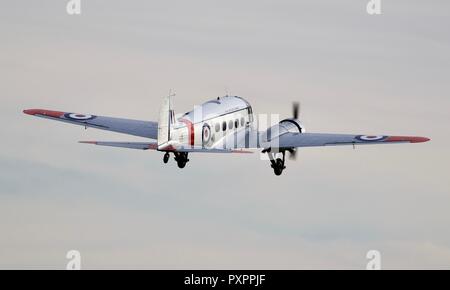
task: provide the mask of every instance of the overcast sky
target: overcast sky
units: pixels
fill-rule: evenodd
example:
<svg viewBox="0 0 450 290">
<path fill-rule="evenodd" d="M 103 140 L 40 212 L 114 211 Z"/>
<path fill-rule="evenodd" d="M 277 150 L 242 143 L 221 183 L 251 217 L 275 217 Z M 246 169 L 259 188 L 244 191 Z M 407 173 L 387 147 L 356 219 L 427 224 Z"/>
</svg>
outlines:
<svg viewBox="0 0 450 290">
<path fill-rule="evenodd" d="M 1 1 L 0 18 L 0 150 L 0 268 L 65 268 L 67 251 L 73 249 L 81 251 L 83 268 L 224 268 L 291 269 L 314 268 L 365 269 L 367 250 L 381 251 L 383 268 L 450 268 L 450 155 L 449 151 L 450 91 L 450 1 L 382 1 L 382 15 L 367 15 L 365 0 L 330 1 L 116 1 L 82 0 L 82 15 L 68 16 L 64 0 L 18 1 Z M 27 108 L 42 108 L 157 121 L 159 104 L 170 88 L 177 92 L 174 102 L 176 112 L 181 113 L 208 99 L 228 93 L 245 97 L 258 113 L 278 113 L 288 118 L 293 100 L 302 102 L 301 119 L 309 132 L 410 135 L 427 136 L 433 140 L 429 143 L 363 147 L 309 148 L 300 150 L 297 161 L 288 161 L 286 170 L 280 178 L 275 176 L 267 161 L 261 161 L 258 155 L 191 155 L 186 168 L 180 171 L 173 160 L 164 166 L 161 153 L 81 145 L 77 140 L 109 140 L 134 141 L 143 139 L 34 118 L 21 112 Z"/>
</svg>

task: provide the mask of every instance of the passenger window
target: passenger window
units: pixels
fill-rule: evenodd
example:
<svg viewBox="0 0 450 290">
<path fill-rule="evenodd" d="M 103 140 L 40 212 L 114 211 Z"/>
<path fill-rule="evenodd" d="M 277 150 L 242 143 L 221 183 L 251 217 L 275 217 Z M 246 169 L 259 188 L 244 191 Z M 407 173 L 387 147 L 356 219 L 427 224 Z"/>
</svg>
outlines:
<svg viewBox="0 0 450 290">
<path fill-rule="evenodd" d="M 231 119 L 228 124 L 229 130 L 233 129 L 233 122 Z"/>
<path fill-rule="evenodd" d="M 215 131 L 218 132 L 220 131 L 220 125 L 221 124 L 217 123 L 215 125 Z"/>
<path fill-rule="evenodd" d="M 235 128 L 237 128 L 239 127 L 239 121 L 237 118 L 235 121 L 235 126 L 234 124 Z"/>
<path fill-rule="evenodd" d="M 226 121 L 223 121 L 222 125 L 222 129 L 224 132 L 227 128 L 227 126 Z"/>
<path fill-rule="evenodd" d="M 253 122 L 253 114 L 252 109 L 249 105 L 248 110 L 248 112 L 249 122 Z"/>
</svg>

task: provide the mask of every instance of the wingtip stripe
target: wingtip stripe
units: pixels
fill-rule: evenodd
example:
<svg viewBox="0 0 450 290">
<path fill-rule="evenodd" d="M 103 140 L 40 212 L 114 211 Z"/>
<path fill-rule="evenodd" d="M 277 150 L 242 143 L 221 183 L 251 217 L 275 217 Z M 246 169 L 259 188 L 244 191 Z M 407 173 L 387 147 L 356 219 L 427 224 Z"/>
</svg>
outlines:
<svg viewBox="0 0 450 290">
<path fill-rule="evenodd" d="M 386 139 L 386 142 L 403 142 L 418 143 L 427 142 L 431 140 L 431 139 L 426 137 L 410 136 L 391 136 Z"/>
<path fill-rule="evenodd" d="M 41 109 L 25 109 L 27 110 L 23 110 L 23 113 L 30 115 L 34 115 L 32 116 L 39 115 L 48 116 L 52 117 L 59 118 L 65 114 L 65 113 L 60 111 L 56 111 Z"/>
</svg>

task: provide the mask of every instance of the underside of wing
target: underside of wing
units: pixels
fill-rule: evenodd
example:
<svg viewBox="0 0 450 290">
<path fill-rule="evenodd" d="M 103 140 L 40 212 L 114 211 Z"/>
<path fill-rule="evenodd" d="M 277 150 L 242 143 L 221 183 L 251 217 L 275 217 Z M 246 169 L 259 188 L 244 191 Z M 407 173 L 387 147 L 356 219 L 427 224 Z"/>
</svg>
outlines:
<svg viewBox="0 0 450 290">
<path fill-rule="evenodd" d="M 124 148 L 143 150 L 157 150 L 158 144 L 157 146 L 157 142 L 119 142 L 99 141 L 79 141 L 79 143 L 88 144 L 90 144 L 102 146 L 106 146 Z"/>
<path fill-rule="evenodd" d="M 430 139 L 425 137 L 407 136 L 370 135 L 333 134 L 321 133 L 286 133 L 271 141 L 272 144 L 278 144 L 273 147 L 284 148 L 309 147 L 322 146 L 352 145 L 388 144 L 399 143 L 420 143 L 429 141 Z"/>
<path fill-rule="evenodd" d="M 157 135 L 158 126 L 157 122 L 135 120 L 119 118 L 99 116 L 94 115 L 73 113 L 40 109 L 30 109 L 28 110 L 24 110 L 24 113 L 35 116 L 83 126 L 110 131 L 147 138 L 156 139 Z"/>
<path fill-rule="evenodd" d="M 208 148 L 204 148 L 200 147 L 198 148 L 192 147 L 194 148 L 185 148 L 175 150 L 178 152 L 197 153 L 254 153 L 251 151 L 249 151 L 241 149 L 224 149 Z"/>
<path fill-rule="evenodd" d="M 158 150 L 158 146 L 157 142 L 121 142 L 99 141 L 79 141 L 79 143 L 96 145 L 134 149 L 145 150 Z M 210 149 L 199 147 L 183 147 L 179 148 L 169 147 L 167 149 L 162 151 L 174 152 L 199 153 L 253 153 L 250 151 L 225 149 Z"/>
</svg>

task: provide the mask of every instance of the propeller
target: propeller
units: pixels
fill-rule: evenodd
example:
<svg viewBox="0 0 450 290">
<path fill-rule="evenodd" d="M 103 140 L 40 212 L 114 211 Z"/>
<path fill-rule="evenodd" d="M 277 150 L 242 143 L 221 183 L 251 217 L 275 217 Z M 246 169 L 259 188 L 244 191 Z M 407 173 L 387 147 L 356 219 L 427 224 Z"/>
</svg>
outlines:
<svg viewBox="0 0 450 290">
<path fill-rule="evenodd" d="M 293 119 L 297 119 L 299 118 L 300 110 L 300 103 L 298 102 L 293 102 L 292 107 L 293 115 Z M 296 160 L 297 156 L 297 148 L 294 148 L 289 151 L 289 159 L 294 160 Z"/>
<path fill-rule="evenodd" d="M 300 107 L 300 103 L 298 102 L 293 102 L 292 109 L 293 107 L 293 117 L 294 119 L 298 119 L 299 115 Z"/>
<path fill-rule="evenodd" d="M 297 158 L 297 149 L 295 148 L 289 151 L 290 155 L 289 153 L 289 159 L 292 160 L 296 160 Z"/>
</svg>

